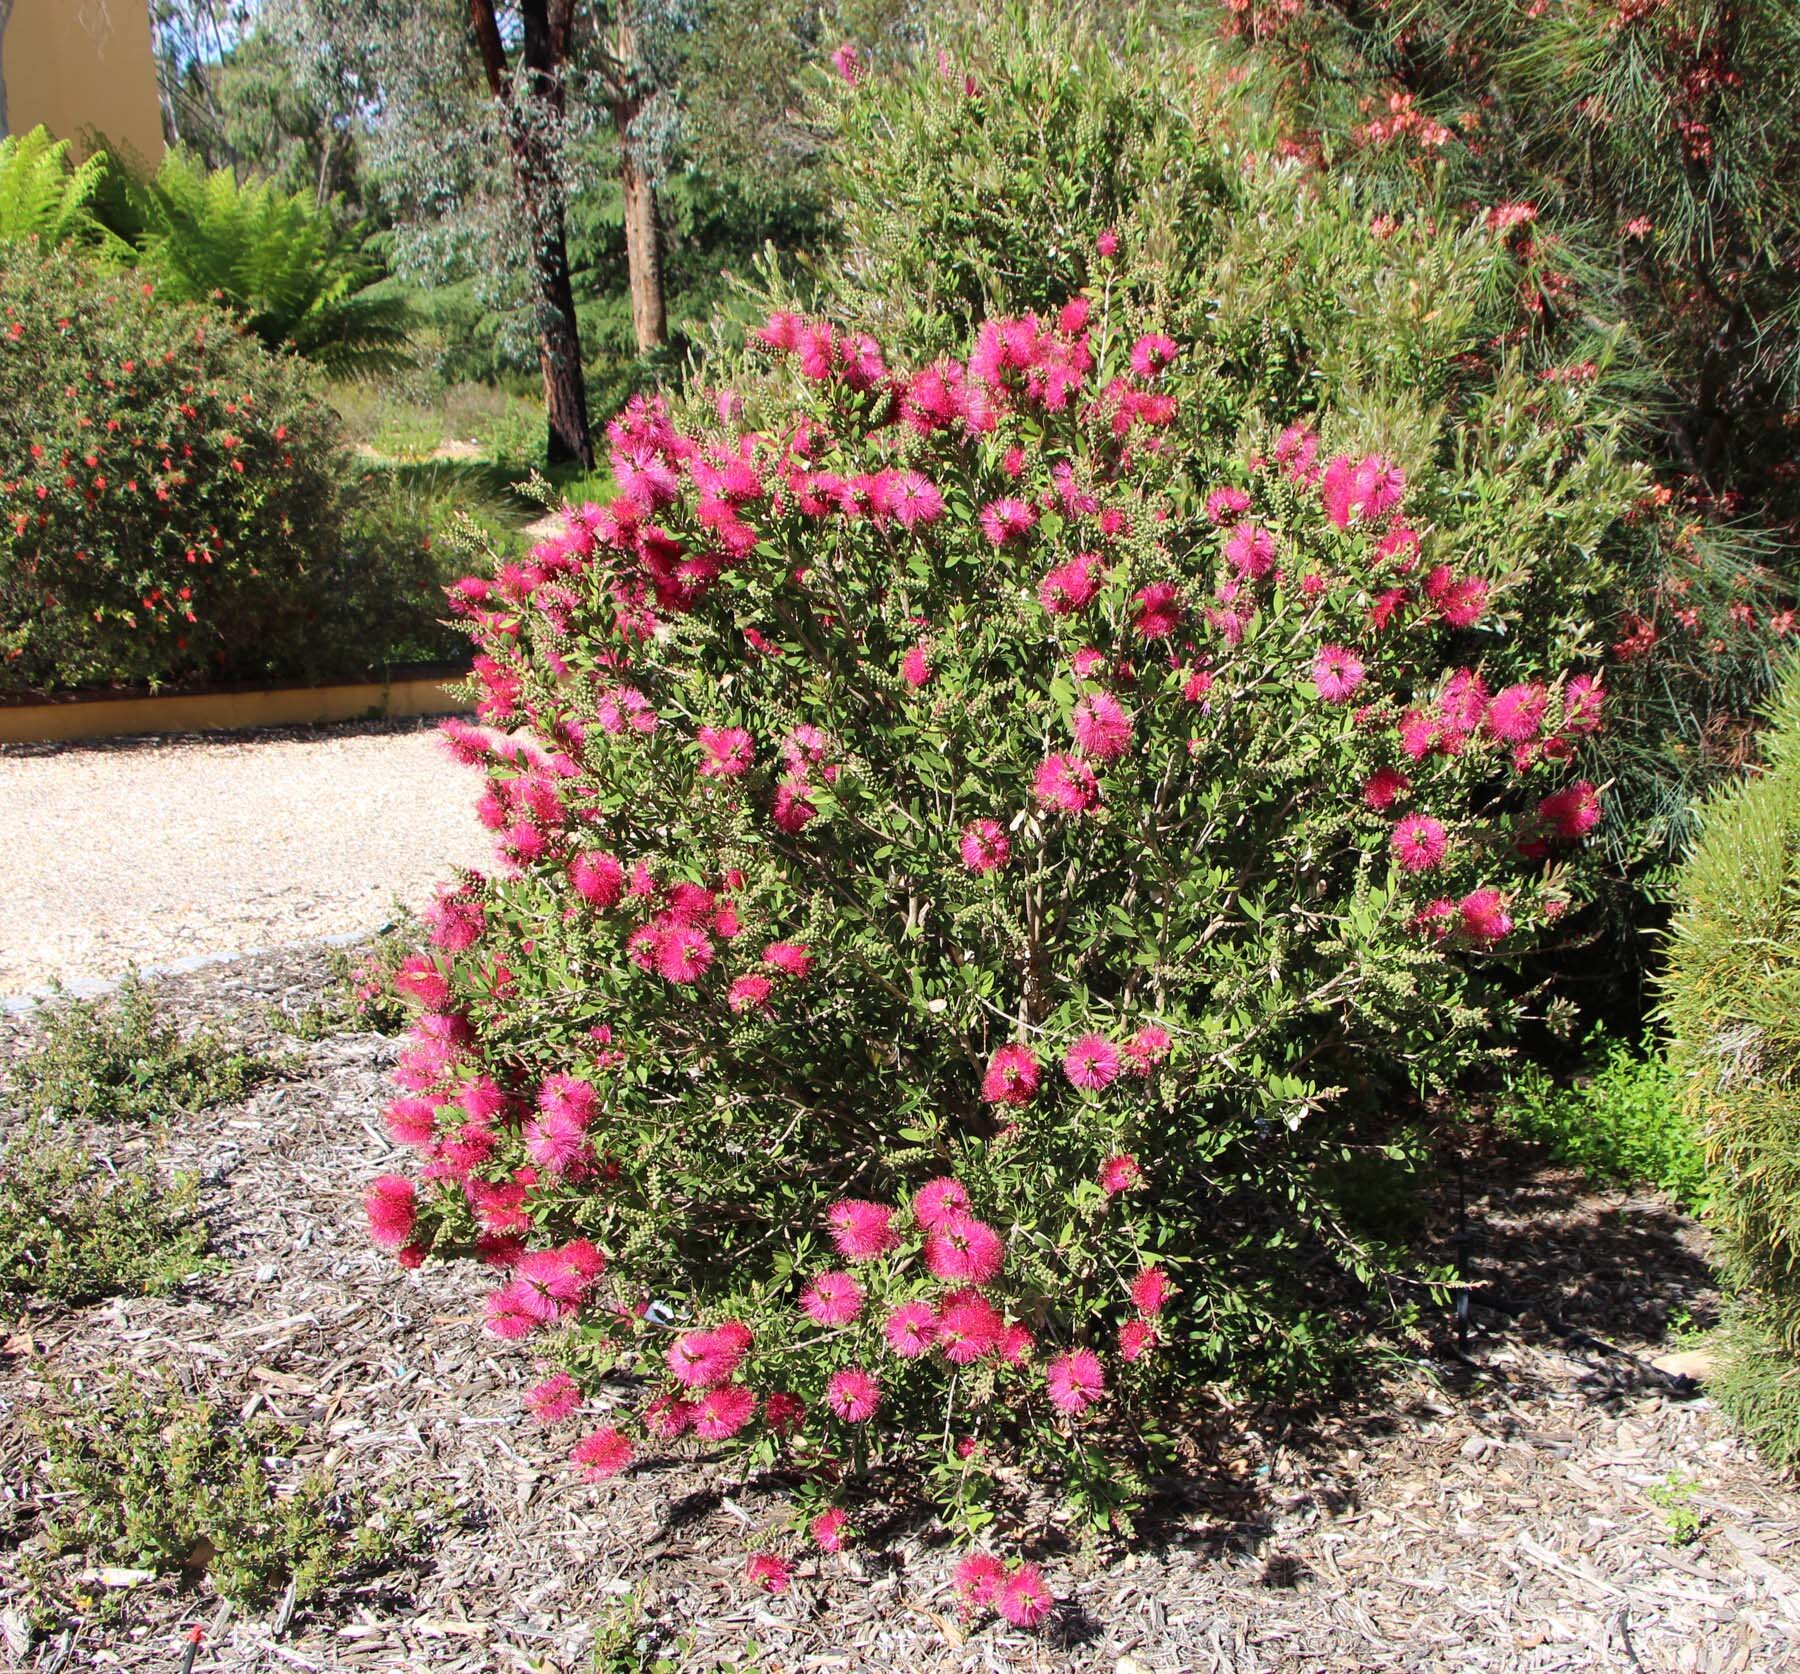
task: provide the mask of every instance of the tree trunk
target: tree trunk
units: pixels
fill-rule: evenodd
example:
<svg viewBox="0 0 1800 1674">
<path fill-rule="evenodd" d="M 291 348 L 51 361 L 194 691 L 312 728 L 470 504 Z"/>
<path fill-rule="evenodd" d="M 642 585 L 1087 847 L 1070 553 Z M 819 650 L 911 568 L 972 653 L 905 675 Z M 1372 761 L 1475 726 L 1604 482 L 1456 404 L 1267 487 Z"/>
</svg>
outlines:
<svg viewBox="0 0 1800 1674">
<path fill-rule="evenodd" d="M 547 461 L 552 465 L 576 461 L 591 470 L 595 459 L 589 424 L 559 178 L 558 146 L 565 109 L 561 70 L 567 59 L 574 0 L 524 0 L 520 7 L 528 110 L 517 110 L 493 0 L 471 0 L 471 16 L 491 92 L 505 112 L 516 185 L 530 235 L 535 296 L 539 317 L 539 348 L 547 421 Z"/>
<path fill-rule="evenodd" d="M 654 183 L 644 166 L 640 139 L 631 131 L 643 105 L 643 93 L 636 80 L 637 48 L 633 0 L 620 0 L 617 11 L 615 59 L 619 79 L 614 89 L 612 111 L 620 152 L 620 167 L 624 206 L 624 226 L 633 327 L 638 351 L 642 354 L 667 344 L 666 313 Z"/>
<path fill-rule="evenodd" d="M 621 177 L 624 199 L 624 224 L 633 325 L 639 354 L 666 345 L 666 311 L 658 235 L 656 198 L 653 184 L 641 168 L 634 143 L 626 132 L 620 131 Z M 621 128 L 629 128 L 629 119 Z"/>
</svg>

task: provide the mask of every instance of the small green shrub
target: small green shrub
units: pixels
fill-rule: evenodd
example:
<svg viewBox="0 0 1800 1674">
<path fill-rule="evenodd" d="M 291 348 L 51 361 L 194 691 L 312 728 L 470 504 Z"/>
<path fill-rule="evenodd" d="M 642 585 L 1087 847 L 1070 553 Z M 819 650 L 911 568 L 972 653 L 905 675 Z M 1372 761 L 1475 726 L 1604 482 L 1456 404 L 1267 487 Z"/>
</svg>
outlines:
<svg viewBox="0 0 1800 1674">
<path fill-rule="evenodd" d="M 1773 712 L 1764 773 L 1717 798 L 1703 813 L 1701 840 L 1681 873 L 1679 908 L 1671 929 L 1661 1008 L 1671 1036 L 1670 1059 L 1685 1114 L 1701 1136 L 1708 1172 L 1715 1246 L 1733 1301 L 1716 1392 L 1722 1404 L 1777 1458 L 1800 1457 L 1800 1148 L 1800 679 L 1790 677 Z"/>
<path fill-rule="evenodd" d="M 1538 1064 L 1526 1062 L 1513 1071 L 1496 1114 L 1504 1127 L 1548 1148 L 1554 1157 L 1601 1180 L 1650 1184 L 1689 1207 L 1703 1206 L 1708 1195 L 1699 1138 L 1678 1101 L 1674 1074 L 1653 1041 L 1640 1050 L 1597 1035 L 1591 1043 L 1589 1065 L 1571 1081 L 1563 1081 Z"/>
<path fill-rule="evenodd" d="M 267 352 L 230 317 L 206 307 L 168 302 L 138 275 L 105 275 L 73 252 L 13 244 L 0 271 L 0 692 L 127 682 L 342 677 L 392 660 L 395 646 L 455 645 L 437 625 L 443 611 L 438 561 L 420 529 L 397 529 L 359 485 L 333 413 L 314 395 L 304 362 Z"/>
<path fill-rule="evenodd" d="M 93 1001 L 69 1001 L 49 1011 L 43 1042 L 19 1060 L 11 1074 L 11 1093 L 28 1117 L 120 1122 L 154 1121 L 241 1098 L 274 1071 L 271 1062 L 229 1047 L 216 1033 L 203 1027 L 185 1033 L 163 1017 L 149 987 L 133 974 L 115 993 Z"/>
<path fill-rule="evenodd" d="M 370 1031 L 397 1035 L 411 1019 L 411 1007 L 394 986 L 394 977 L 419 940 L 420 926 L 410 913 L 402 912 L 389 927 L 351 949 L 327 949 L 328 977 L 318 999 L 298 1014 L 284 1014 L 282 1024 L 299 1039 L 318 1040 L 342 1032 Z"/>
<path fill-rule="evenodd" d="M 293 1581 L 300 1603 L 355 1573 L 384 1569 L 420 1547 L 426 1530 L 425 1505 L 338 1486 L 323 1470 L 305 1471 L 294 1458 L 308 1439 L 302 1429 L 260 1416 L 245 1425 L 204 1399 L 191 1398 L 163 1383 L 123 1376 L 99 1393 L 65 1392 L 57 1407 L 34 1422 L 44 1451 L 42 1472 L 54 1501 L 44 1534 L 51 1554 L 163 1572 L 205 1572 L 220 1595 L 247 1606 L 266 1602 Z"/>
<path fill-rule="evenodd" d="M 73 1306 L 117 1294 L 168 1294 L 206 1265 L 207 1231 L 196 1219 L 197 1181 L 181 1174 L 165 1187 L 152 1167 L 118 1169 L 97 1163 L 88 1147 L 35 1120 L 16 1128 L 0 1152 L 0 1297 Z"/>
</svg>

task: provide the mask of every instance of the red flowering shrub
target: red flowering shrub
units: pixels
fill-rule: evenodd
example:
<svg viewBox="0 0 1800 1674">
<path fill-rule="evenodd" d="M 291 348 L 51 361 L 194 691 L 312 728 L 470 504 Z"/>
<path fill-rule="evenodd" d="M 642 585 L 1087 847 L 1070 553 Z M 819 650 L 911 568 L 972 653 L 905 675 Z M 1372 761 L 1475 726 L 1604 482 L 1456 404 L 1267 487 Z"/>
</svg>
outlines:
<svg viewBox="0 0 1800 1674">
<path fill-rule="evenodd" d="M 391 513 L 369 506 L 386 526 L 368 525 L 334 415 L 310 392 L 304 363 L 267 352 L 225 315 L 201 307 L 165 304 L 134 274 L 102 274 L 72 253 L 13 244 L 0 271 L 0 691 L 133 682 L 354 674 L 393 655 L 444 655 L 437 562 L 417 532 L 394 526 Z"/>
<path fill-rule="evenodd" d="M 1258 1287 L 1300 1247 L 1367 1271 L 1370 1250 L 1332 1201 L 1329 1162 L 1411 1089 L 1444 1085 L 1490 1026 L 1485 968 L 1532 943 L 1566 906 L 1601 795 L 1570 763 L 1603 718 L 1604 693 L 1580 664 L 1595 458 L 1575 405 L 1552 428 L 1495 416 L 1481 459 L 1451 447 L 1399 460 L 1292 425 L 1240 436 L 1199 396 L 1213 374 L 1180 346 L 1081 296 L 1053 315 L 988 321 L 965 358 L 900 368 L 859 331 L 777 311 L 736 389 L 686 411 L 639 400 L 609 428 L 618 498 L 571 515 L 566 534 L 452 593 L 476 638 L 480 725 L 449 724 L 452 751 L 483 769 L 498 866 L 445 890 L 398 985 L 422 1006 L 387 1123 L 419 1167 L 371 1189 L 374 1232 L 406 1262 L 472 1253 L 494 1268 L 486 1328 L 554 1355 L 563 1369 L 530 1396 L 541 1419 L 576 1424 L 582 1388 L 612 1377 L 625 1403 L 571 1434 L 575 1467 L 597 1479 L 687 1437 L 798 1466 L 820 1545 L 842 1544 L 845 1501 L 876 1466 L 908 1465 L 968 1530 L 1000 1513 L 1021 1457 L 1101 1520 L 1123 1515 L 1155 1406 L 1182 1376 L 1284 1351 Z M 968 1599 L 1030 1623 L 1048 1604 L 1038 1572 L 982 1560 L 960 1578 Z M 759 1553 L 751 1578 L 785 1586 L 786 1566 Z"/>
</svg>

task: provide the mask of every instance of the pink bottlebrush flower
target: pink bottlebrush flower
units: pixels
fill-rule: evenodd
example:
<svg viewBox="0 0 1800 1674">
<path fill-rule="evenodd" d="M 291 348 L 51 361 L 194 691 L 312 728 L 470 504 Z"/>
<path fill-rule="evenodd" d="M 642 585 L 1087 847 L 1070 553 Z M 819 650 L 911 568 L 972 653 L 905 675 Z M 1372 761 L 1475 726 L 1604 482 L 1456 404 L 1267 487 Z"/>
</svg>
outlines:
<svg viewBox="0 0 1800 1674">
<path fill-rule="evenodd" d="M 1538 737 L 1548 700 L 1548 692 L 1536 683 L 1520 683 L 1503 688 L 1488 705 L 1484 720 L 1486 730 L 1495 738 L 1508 743 L 1522 743 Z"/>
<path fill-rule="evenodd" d="M 704 754 L 698 770 L 703 778 L 734 778 L 743 775 L 752 764 L 754 753 L 753 741 L 745 729 L 735 727 L 725 728 L 701 726 L 696 736 Z"/>
<path fill-rule="evenodd" d="M 714 951 L 711 937 L 697 925 L 678 923 L 667 926 L 659 939 L 656 948 L 656 971 L 669 982 L 686 985 L 697 981 L 712 963 Z"/>
<path fill-rule="evenodd" d="M 970 823 L 963 831 L 959 847 L 964 866 L 979 874 L 989 873 L 1005 865 L 1011 850 L 1010 839 L 1002 827 L 992 819 L 980 819 Z"/>
<path fill-rule="evenodd" d="M 1243 490 L 1229 485 L 1215 490 L 1209 495 L 1205 504 L 1205 513 L 1209 520 L 1218 526 L 1231 523 L 1248 510 L 1251 504 L 1251 497 Z"/>
<path fill-rule="evenodd" d="M 880 1389 L 877 1380 L 861 1368 L 846 1368 L 833 1374 L 826 1384 L 824 1399 L 826 1405 L 843 1423 L 862 1424 L 872 1418 L 880 1403 Z"/>
<path fill-rule="evenodd" d="M 1265 576 L 1273 569 L 1276 556 L 1276 541 L 1271 531 L 1255 523 L 1238 523 L 1226 540 L 1224 554 L 1227 562 L 1238 575 L 1246 579 L 1256 579 Z"/>
<path fill-rule="evenodd" d="M 1377 812 L 1386 810 L 1411 789 L 1411 780 L 1406 774 L 1392 767 L 1384 767 L 1376 770 L 1365 782 L 1363 788 L 1363 799 L 1367 807 Z"/>
<path fill-rule="evenodd" d="M 1460 628 L 1470 627 L 1476 624 L 1485 612 L 1489 592 L 1487 582 L 1478 576 L 1450 582 L 1434 599 L 1438 612 L 1449 625 Z"/>
<path fill-rule="evenodd" d="M 841 1552 L 845 1547 L 849 1531 L 848 1518 L 840 1508 L 832 1507 L 814 1517 L 808 1525 L 810 1535 L 821 1550 L 832 1553 Z"/>
<path fill-rule="evenodd" d="M 1135 1363 L 1151 1351 L 1160 1341 L 1154 1328 L 1141 1319 L 1123 1322 L 1118 1328 L 1117 1343 L 1121 1359 L 1127 1363 Z"/>
<path fill-rule="evenodd" d="M 1177 345 L 1172 339 L 1160 333 L 1148 333 L 1136 340 L 1130 352 L 1130 363 L 1133 371 L 1139 378 L 1148 379 L 1155 377 L 1171 363 L 1178 353 Z"/>
<path fill-rule="evenodd" d="M 834 1245 L 845 1259 L 859 1263 L 876 1259 L 896 1247 L 899 1241 L 891 1226 L 892 1212 L 887 1206 L 864 1200 L 845 1199 L 834 1203 L 826 1213 L 826 1223 Z"/>
<path fill-rule="evenodd" d="M 745 1573 L 747 1583 L 773 1595 L 779 1595 L 789 1591 L 792 1579 L 792 1567 L 788 1560 L 775 1553 L 757 1552 L 748 1556 Z M 847 74 L 845 79 L 854 82 L 854 77 Z"/>
<path fill-rule="evenodd" d="M 816 1323 L 826 1326 L 844 1325 L 855 1319 L 861 1311 L 864 1299 L 861 1288 L 849 1273 L 841 1271 L 826 1271 L 815 1276 L 800 1297 L 800 1307 Z"/>
<path fill-rule="evenodd" d="M 1102 1397 L 1105 1385 L 1104 1374 L 1097 1356 L 1091 1350 L 1079 1349 L 1064 1354 L 1051 1361 L 1044 1372 L 1051 1404 L 1060 1412 L 1070 1415 L 1078 1414 L 1094 1404 Z"/>
<path fill-rule="evenodd" d="M 1076 705 L 1071 716 L 1071 728 L 1077 744 L 1086 755 L 1101 761 L 1111 761 L 1123 756 L 1130 747 L 1133 735 L 1133 720 L 1115 697 L 1104 691 L 1085 696 Z"/>
<path fill-rule="evenodd" d="M 1027 1105 L 1039 1090 L 1042 1071 L 1030 1047 L 1020 1043 L 1011 1043 L 997 1049 L 991 1057 L 982 1082 L 981 1096 L 986 1103 L 1019 1106 Z"/>
<path fill-rule="evenodd" d="M 1037 513 L 1026 501 L 1010 497 L 1001 497 L 989 502 L 980 509 L 979 522 L 985 536 L 997 548 L 1026 535 L 1036 523 Z"/>
<path fill-rule="evenodd" d="M 1006 1567 L 998 1558 L 986 1553 L 970 1553 L 957 1563 L 953 1572 L 953 1585 L 965 1610 L 978 1610 L 992 1607 L 1006 1578 Z"/>
<path fill-rule="evenodd" d="M 999 1273 L 1004 1261 L 1005 1245 L 999 1233 L 985 1223 L 965 1214 L 955 1214 L 948 1217 L 926 1233 L 923 1252 L 926 1266 L 933 1276 L 946 1283 L 986 1284 Z"/>
<path fill-rule="evenodd" d="M 1154 1317 L 1160 1314 L 1173 1293 L 1166 1271 L 1161 1266 L 1153 1264 L 1142 1268 L 1132 1281 L 1129 1290 L 1130 1300 L 1139 1313 L 1147 1317 Z"/>
<path fill-rule="evenodd" d="M 1417 873 L 1434 869 L 1443 860 L 1447 847 L 1447 832 L 1440 822 L 1426 815 L 1415 813 L 1402 818 L 1392 832 L 1391 848 L 1397 862 L 1405 871 Z"/>
<path fill-rule="evenodd" d="M 1079 552 L 1075 557 L 1047 572 L 1039 584 L 1038 600 L 1043 609 L 1055 616 L 1072 616 L 1085 609 L 1098 595 L 1104 579 L 1104 569 L 1097 554 Z"/>
<path fill-rule="evenodd" d="M 630 1465 L 633 1453 L 629 1440 L 614 1427 L 605 1427 L 594 1432 L 577 1443 L 571 1454 L 572 1461 L 582 1468 L 582 1475 L 588 1482 L 597 1482 L 615 1476 Z"/>
<path fill-rule="evenodd" d="M 1122 1051 L 1130 1073 L 1139 1077 L 1149 1077 L 1154 1066 L 1168 1056 L 1172 1043 L 1168 1030 L 1153 1024 L 1139 1029 L 1123 1046 Z"/>
<path fill-rule="evenodd" d="M 1064 1056 L 1062 1068 L 1068 1081 L 1078 1089 L 1095 1091 L 1103 1089 L 1116 1079 L 1121 1067 L 1120 1053 L 1110 1040 L 1096 1033 L 1088 1033 L 1079 1038 Z"/>
<path fill-rule="evenodd" d="M 917 1358 L 928 1352 L 938 1337 L 938 1319 L 930 1305 L 920 1301 L 902 1303 L 891 1310 L 884 1326 L 884 1336 L 893 1352 L 903 1358 Z"/>
<path fill-rule="evenodd" d="M 683 1333 L 666 1349 L 665 1360 L 678 1382 L 689 1388 L 700 1388 L 723 1382 L 733 1374 L 741 1361 L 743 1352 L 716 1331 L 695 1330 Z"/>
<path fill-rule="evenodd" d="M 987 1300 L 972 1291 L 965 1291 L 948 1298 L 936 1320 L 936 1344 L 950 1362 L 956 1365 L 970 1364 L 995 1351 L 1005 1328 L 1003 1318 Z"/>
<path fill-rule="evenodd" d="M 739 1433 L 755 1416 L 756 1398 L 753 1392 L 742 1385 L 727 1383 L 709 1390 L 696 1407 L 693 1423 L 694 1433 L 702 1439 L 713 1441 L 727 1440 Z"/>
<path fill-rule="evenodd" d="M 1035 1347 L 1034 1339 L 1029 1329 L 1020 1322 L 1003 1326 L 998 1336 L 993 1352 L 997 1358 L 1010 1365 L 1022 1365 L 1030 1359 Z"/>
<path fill-rule="evenodd" d="M 1135 1189 L 1142 1181 L 1143 1177 L 1141 1169 L 1135 1158 L 1128 1154 L 1115 1154 L 1104 1160 L 1099 1173 L 1099 1182 L 1108 1196 L 1116 1196 Z"/>
<path fill-rule="evenodd" d="M 1605 695 L 1597 676 L 1577 675 L 1569 680 L 1563 694 L 1563 727 L 1569 733 L 1584 734 L 1596 730 L 1600 724 Z"/>
<path fill-rule="evenodd" d="M 623 865 L 614 855 L 601 852 L 589 852 L 576 855 L 570 863 L 570 880 L 577 893 L 590 904 L 604 909 L 614 906 L 622 898 L 625 876 Z"/>
<path fill-rule="evenodd" d="M 1110 259 L 1117 253 L 1119 246 L 1119 236 L 1115 229 L 1109 227 L 1101 232 L 1096 239 L 1096 251 L 1101 258 Z"/>
<path fill-rule="evenodd" d="M 419 1147 L 431 1146 L 436 1137 L 437 1107 L 427 1099 L 410 1097 L 395 1100 L 385 1111 L 385 1124 L 390 1135 L 398 1144 Z"/>
<path fill-rule="evenodd" d="M 524 1147 L 532 1161 L 546 1173 L 559 1176 L 569 1173 L 588 1153 L 588 1144 L 583 1128 L 564 1117 L 545 1116 L 528 1123 L 523 1132 Z"/>
<path fill-rule="evenodd" d="M 525 1405 L 539 1424 L 547 1426 L 561 1421 L 572 1415 L 581 1405 L 581 1391 L 572 1378 L 565 1372 L 559 1372 L 527 1391 L 523 1398 Z"/>
<path fill-rule="evenodd" d="M 831 53 L 831 61 L 838 74 L 848 84 L 855 87 L 861 79 L 863 71 L 859 54 L 856 47 L 850 42 L 843 42 Z"/>
<path fill-rule="evenodd" d="M 749 973 L 734 979 L 727 992 L 727 1005 L 734 1014 L 741 1014 L 748 1011 L 759 1011 L 767 1008 L 773 986 L 769 978 L 753 973 Z"/>
<path fill-rule="evenodd" d="M 784 1435 L 799 1429 L 805 1418 L 806 1404 L 790 1392 L 774 1391 L 767 1396 L 764 1403 L 764 1424 L 771 1434 Z"/>
<path fill-rule="evenodd" d="M 578 1129 L 584 1129 L 591 1124 L 597 1111 L 599 1097 L 595 1088 L 580 1078 L 556 1073 L 546 1078 L 540 1087 L 537 1100 L 539 1110 L 547 1117 Z"/>
<path fill-rule="evenodd" d="M 1109 666 L 1109 659 L 1105 653 L 1093 647 L 1085 647 L 1078 650 L 1071 659 L 1071 668 L 1077 679 L 1085 680 L 1096 677 Z"/>
<path fill-rule="evenodd" d="M 1310 480 L 1318 447 L 1318 435 L 1303 421 L 1288 426 L 1278 435 L 1272 451 L 1275 461 L 1285 467 L 1289 475 L 1296 480 Z"/>
<path fill-rule="evenodd" d="M 1006 1576 L 994 1600 L 994 1607 L 1004 1620 L 1016 1627 L 1027 1629 L 1037 1626 L 1049 1612 L 1053 1600 L 1037 1566 L 1022 1562 Z"/>
<path fill-rule="evenodd" d="M 902 679 L 910 688 L 919 689 L 929 683 L 933 672 L 929 662 L 925 642 L 920 642 L 909 649 L 902 658 L 901 671 Z"/>
<path fill-rule="evenodd" d="M 1077 756 L 1053 753 L 1040 765 L 1036 772 L 1034 790 L 1038 800 L 1048 806 L 1077 815 L 1095 806 L 1099 799 L 1097 781 L 1092 767 Z"/>
<path fill-rule="evenodd" d="M 411 1240 L 417 1219 L 417 1192 L 412 1182 L 401 1176 L 389 1174 L 376 1179 L 365 1193 L 364 1204 L 372 1241 L 384 1248 L 399 1249 Z"/>
<path fill-rule="evenodd" d="M 1133 629 L 1142 639 L 1153 640 L 1170 638 L 1179 631 L 1182 620 L 1182 609 L 1175 584 L 1160 581 L 1141 588 L 1133 597 L 1134 610 Z"/>
<path fill-rule="evenodd" d="M 818 809 L 809 799 L 811 787 L 806 779 L 790 775 L 782 779 L 777 786 L 771 801 L 770 815 L 777 827 L 790 835 L 798 834 L 817 815 Z"/>
<path fill-rule="evenodd" d="M 1513 921 L 1507 909 L 1506 898 L 1500 890 L 1489 887 L 1475 890 L 1464 896 L 1456 906 L 1463 931 L 1474 941 L 1490 944 L 1504 939 L 1513 930 Z"/>
<path fill-rule="evenodd" d="M 641 1421 L 649 1434 L 662 1441 L 674 1441 L 687 1432 L 694 1422 L 697 1409 L 695 1405 L 671 1393 L 665 1393 L 658 1396 L 645 1407 L 641 1415 Z"/>
<path fill-rule="evenodd" d="M 888 494 L 895 518 L 908 531 L 927 526 L 937 521 L 945 511 L 942 492 L 924 475 L 916 471 L 893 472 Z"/>
<path fill-rule="evenodd" d="M 1346 703 L 1365 678 L 1365 666 L 1353 650 L 1334 645 L 1326 645 L 1321 648 L 1314 662 L 1312 675 L 1321 700 L 1334 704 Z"/>
<path fill-rule="evenodd" d="M 1538 808 L 1539 815 L 1553 824 L 1559 837 L 1569 841 L 1578 840 L 1600 823 L 1601 813 L 1598 790 L 1590 781 L 1580 781 L 1541 799 Z"/>
<path fill-rule="evenodd" d="M 513 1282 L 490 1294 L 486 1300 L 486 1329 L 492 1334 L 505 1340 L 519 1340 L 554 1320 L 558 1313 L 557 1304 L 537 1286 L 522 1280 Z"/>
<path fill-rule="evenodd" d="M 425 917 L 433 945 L 449 953 L 465 951 L 479 941 L 485 929 L 485 909 L 481 902 L 458 890 L 439 894 L 425 910 Z"/>
<path fill-rule="evenodd" d="M 395 990 L 431 1009 L 441 1009 L 450 1000 L 451 992 L 449 981 L 427 955 L 416 954 L 408 957 L 397 970 L 394 977 Z"/>
<path fill-rule="evenodd" d="M 913 1198 L 913 1213 L 919 1225 L 928 1230 L 937 1229 L 955 1216 L 969 1214 L 971 1206 L 969 1195 L 961 1182 L 944 1176 L 929 1182 L 920 1188 Z M 1032 1066 L 1035 1074 L 1035 1061 Z"/>
<path fill-rule="evenodd" d="M 763 949 L 762 961 L 797 979 L 807 977 L 812 967 L 812 956 L 806 945 L 787 941 L 777 941 L 769 944 Z"/>
</svg>

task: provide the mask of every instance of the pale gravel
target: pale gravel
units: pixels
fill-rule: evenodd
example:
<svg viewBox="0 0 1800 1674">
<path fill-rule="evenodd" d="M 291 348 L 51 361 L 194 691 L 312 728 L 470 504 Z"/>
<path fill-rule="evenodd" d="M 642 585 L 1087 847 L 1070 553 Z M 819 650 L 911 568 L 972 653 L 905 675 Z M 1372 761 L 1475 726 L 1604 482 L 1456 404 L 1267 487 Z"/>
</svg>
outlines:
<svg viewBox="0 0 1800 1674">
<path fill-rule="evenodd" d="M 0 751 L 0 997 L 15 996 L 56 981 L 77 985 L 115 980 L 129 969 L 371 931 L 392 917 L 396 903 L 417 909 L 455 865 L 480 865 L 491 848 L 474 816 L 475 778 L 444 755 L 432 724 L 407 721 L 104 742 Z"/>
</svg>

